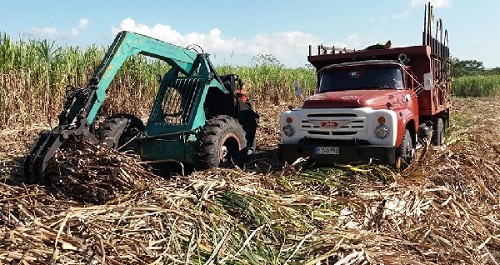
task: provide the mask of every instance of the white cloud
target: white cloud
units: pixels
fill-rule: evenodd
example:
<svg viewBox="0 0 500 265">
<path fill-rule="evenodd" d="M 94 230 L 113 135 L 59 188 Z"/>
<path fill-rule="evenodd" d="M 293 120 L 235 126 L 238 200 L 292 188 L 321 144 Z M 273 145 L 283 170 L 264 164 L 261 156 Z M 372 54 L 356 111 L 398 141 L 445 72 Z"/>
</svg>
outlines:
<svg viewBox="0 0 500 265">
<path fill-rule="evenodd" d="M 112 27 L 112 32 L 114 35 L 123 30 L 135 32 L 149 36 L 177 45 L 184 47 L 194 44 L 198 45 L 206 52 L 212 55 L 211 57 L 214 63 L 227 63 L 233 65 L 245 65 L 250 63 L 252 57 L 261 54 L 272 54 L 282 63 L 289 67 L 298 67 L 303 66 L 307 61 L 308 49 L 308 45 L 313 45 L 313 53 L 316 53 L 316 45 L 323 44 L 331 46 L 361 49 L 373 43 L 374 40 L 354 34 L 343 40 L 338 41 L 326 40 L 314 35 L 297 31 L 285 31 L 267 34 L 258 34 L 251 38 L 244 40 L 225 36 L 219 28 L 213 28 L 208 33 L 192 32 L 183 34 L 174 29 L 169 25 L 159 23 L 152 26 L 145 25 L 137 22 L 132 18 L 128 18 L 121 21 L 118 27 Z"/>
<path fill-rule="evenodd" d="M 119 27 L 113 27 L 112 31 L 114 35 L 123 30 L 131 31 L 146 35 L 184 47 L 193 44 L 201 46 L 204 51 L 213 55 L 212 58 L 217 58 L 218 61 L 227 59 L 229 64 L 246 64 L 254 56 L 259 54 L 273 54 L 276 58 L 282 62 L 288 62 L 295 57 L 295 64 L 301 66 L 305 63 L 298 61 L 305 61 L 305 56 L 297 56 L 297 54 L 305 54 L 307 51 L 307 45 L 311 43 L 318 43 L 312 35 L 299 32 L 281 32 L 270 34 L 258 34 L 251 39 L 243 41 L 236 38 L 225 37 L 219 28 L 214 28 L 207 33 L 191 32 L 186 34 L 182 34 L 174 29 L 169 25 L 157 24 L 150 26 L 138 23 L 129 17 L 121 22 Z M 241 58 L 245 58 L 246 61 L 238 61 L 237 57 Z"/>
<path fill-rule="evenodd" d="M 432 6 L 436 7 L 437 8 L 443 7 L 444 8 L 448 7 L 454 2 L 451 0 L 430 0 Z M 412 0 L 412 5 L 413 7 L 418 6 L 422 6 L 428 3 L 430 1 L 428 0 Z"/>
<path fill-rule="evenodd" d="M 81 29 L 85 30 L 88 26 L 89 22 L 89 19 L 85 18 L 83 18 L 79 20 L 78 24 L 78 28 Z"/>
<path fill-rule="evenodd" d="M 180 45 L 181 37 L 180 33 L 172 29 L 169 25 L 157 24 L 152 27 L 143 24 L 137 23 L 132 18 L 128 18 L 121 21 L 119 27 L 112 27 L 113 34 L 117 34 L 118 32 L 123 30 L 136 32 L 142 34 L 154 37 L 162 40 Z"/>
<path fill-rule="evenodd" d="M 44 27 L 42 28 L 34 27 L 29 30 L 29 32 L 40 37 L 45 38 L 61 38 L 66 39 L 77 36 L 80 32 L 80 30 L 84 30 L 88 27 L 89 21 L 89 19 L 85 18 L 78 20 L 77 26 L 73 27 L 69 30 L 69 33 L 67 30 L 63 31 L 61 31 L 54 27 Z"/>
<path fill-rule="evenodd" d="M 47 37 L 51 38 L 56 37 L 60 35 L 59 31 L 55 28 L 51 27 L 47 27 L 41 28 L 34 27 L 29 30 L 31 32 L 42 37 Z"/>
<path fill-rule="evenodd" d="M 83 18 L 79 20 L 77 26 L 72 28 L 71 28 L 70 32 L 70 36 L 74 37 L 78 35 L 80 31 L 80 30 L 84 30 L 88 27 L 89 21 L 89 19 L 85 18 Z"/>
<path fill-rule="evenodd" d="M 405 11 L 400 13 L 399 13 L 392 16 L 392 19 L 402 19 L 407 17 L 411 15 L 411 12 L 409 11 Z"/>
</svg>

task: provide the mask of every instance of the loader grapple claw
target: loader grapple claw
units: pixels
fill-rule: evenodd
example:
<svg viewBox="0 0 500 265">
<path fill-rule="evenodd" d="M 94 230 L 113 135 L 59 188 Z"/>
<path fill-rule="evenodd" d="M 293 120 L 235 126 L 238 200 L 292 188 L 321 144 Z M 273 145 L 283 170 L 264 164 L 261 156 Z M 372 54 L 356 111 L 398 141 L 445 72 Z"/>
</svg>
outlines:
<svg viewBox="0 0 500 265">
<path fill-rule="evenodd" d="M 46 130 L 40 133 L 39 137 L 32 146 L 28 154 L 25 158 L 23 166 L 24 174 L 26 182 L 32 183 L 40 181 L 44 176 L 50 160 L 53 156 L 58 148 L 62 146 L 64 142 L 72 136 L 82 136 L 92 141 L 96 142 L 98 140 L 90 133 L 88 121 L 82 118 L 77 121 L 76 125 L 64 126 L 58 126 L 51 130 Z"/>
</svg>

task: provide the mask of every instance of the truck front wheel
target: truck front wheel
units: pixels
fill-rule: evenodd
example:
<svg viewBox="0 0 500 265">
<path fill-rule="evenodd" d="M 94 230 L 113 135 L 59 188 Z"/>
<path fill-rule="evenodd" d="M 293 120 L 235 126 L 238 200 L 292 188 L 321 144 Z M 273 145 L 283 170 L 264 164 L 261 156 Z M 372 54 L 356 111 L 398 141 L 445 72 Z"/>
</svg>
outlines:
<svg viewBox="0 0 500 265">
<path fill-rule="evenodd" d="M 239 164 L 242 159 L 242 150 L 246 147 L 247 143 L 245 136 L 245 132 L 239 122 L 235 118 L 224 115 L 219 115 L 208 121 L 204 127 L 199 137 L 200 144 L 198 153 L 195 159 L 196 167 L 201 170 L 216 167 L 228 167 L 234 164 Z"/>
<path fill-rule="evenodd" d="M 413 160 L 415 156 L 415 150 L 410 132 L 406 129 L 403 136 L 403 139 L 399 147 L 397 148 L 396 153 L 396 169 L 400 169 L 401 170 L 406 168 L 410 165 Z"/>
<path fill-rule="evenodd" d="M 434 130 L 433 137 L 433 144 L 437 146 L 440 146 L 445 144 L 445 129 L 444 122 L 442 118 L 437 118 L 436 123 Z"/>
</svg>

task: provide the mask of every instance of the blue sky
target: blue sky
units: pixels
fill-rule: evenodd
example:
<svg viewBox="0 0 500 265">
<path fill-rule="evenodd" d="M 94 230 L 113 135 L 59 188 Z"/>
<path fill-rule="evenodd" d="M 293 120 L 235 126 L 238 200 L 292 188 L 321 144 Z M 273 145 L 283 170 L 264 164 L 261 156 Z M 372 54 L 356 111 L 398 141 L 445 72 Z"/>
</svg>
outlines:
<svg viewBox="0 0 500 265">
<path fill-rule="evenodd" d="M 105 1 L 89 0 L 84 1 L 58 0 L 37 1 L 33 0 L 15 1 L 3 0 L 0 9 L 0 32 L 5 32 L 14 40 L 29 38 L 51 39 L 59 46 L 69 45 L 84 46 L 95 44 L 108 47 L 119 30 L 129 30 L 152 36 L 182 46 L 197 44 L 210 54 L 215 64 L 248 65 L 256 54 L 273 54 L 280 62 L 289 67 L 304 66 L 307 62 L 308 46 L 321 44 L 358 49 L 377 43 L 384 43 L 390 39 L 394 46 L 420 45 L 425 0 L 359 0 L 355 1 L 337 0 L 282 0 L 182 1 L 162 0 L 122 1 L 109 0 Z M 452 55 L 462 60 L 479 60 L 488 68 L 500 66 L 500 36 L 497 28 L 500 24 L 500 0 L 436 0 L 432 2 L 435 7 L 435 18 L 442 18 L 450 36 L 450 48 Z"/>
</svg>

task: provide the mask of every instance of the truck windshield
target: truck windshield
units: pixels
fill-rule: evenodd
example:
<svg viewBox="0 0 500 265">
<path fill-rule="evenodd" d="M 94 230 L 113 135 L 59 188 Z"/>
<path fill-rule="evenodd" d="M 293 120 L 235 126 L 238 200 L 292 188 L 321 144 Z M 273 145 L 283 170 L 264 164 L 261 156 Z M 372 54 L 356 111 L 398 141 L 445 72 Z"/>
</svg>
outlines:
<svg viewBox="0 0 500 265">
<path fill-rule="evenodd" d="M 402 73 L 400 69 L 396 67 L 374 67 L 372 68 L 357 68 L 327 69 L 320 73 L 319 92 L 337 91 L 344 90 L 377 89 L 404 89 L 403 82 Z"/>
</svg>

